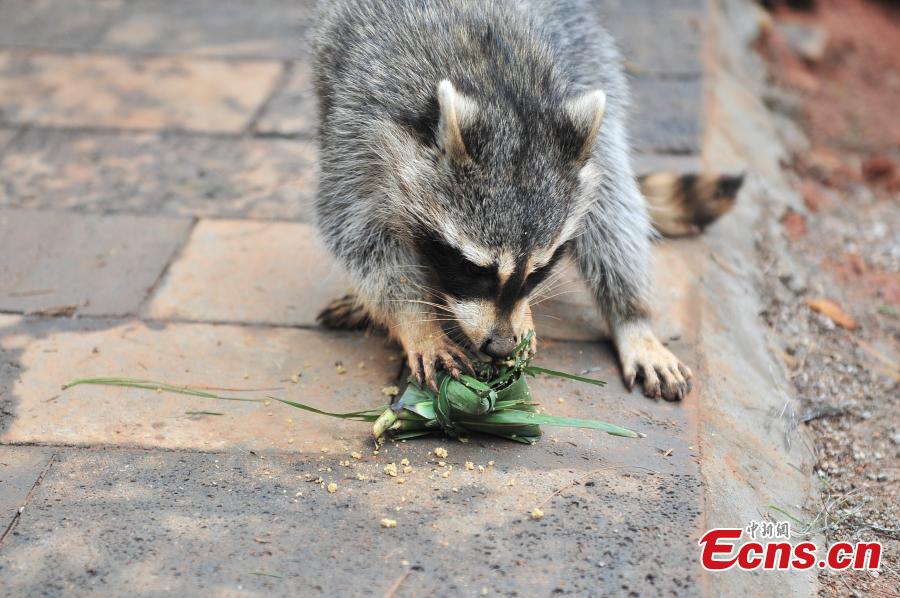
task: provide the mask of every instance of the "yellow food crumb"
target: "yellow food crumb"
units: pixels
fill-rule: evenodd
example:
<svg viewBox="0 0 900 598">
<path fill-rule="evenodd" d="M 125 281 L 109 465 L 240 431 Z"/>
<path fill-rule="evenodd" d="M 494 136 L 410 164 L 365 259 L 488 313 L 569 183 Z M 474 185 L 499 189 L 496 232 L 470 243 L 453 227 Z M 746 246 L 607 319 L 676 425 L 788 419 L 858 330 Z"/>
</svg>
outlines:
<svg viewBox="0 0 900 598">
<path fill-rule="evenodd" d="M 287 441 L 288 444 L 293 444 L 294 440 L 295 439 L 289 438 Z"/>
<path fill-rule="evenodd" d="M 399 484 L 404 484 L 406 481 L 406 479 L 401 477 L 397 477 L 396 482 Z"/>
<path fill-rule="evenodd" d="M 448 478 L 450 475 L 450 471 L 445 471 L 441 474 L 443 478 Z"/>
<path fill-rule="evenodd" d="M 496 462 L 492 460 L 488 462 L 489 467 L 490 466 L 493 466 L 495 463 Z"/>
<path fill-rule="evenodd" d="M 411 466 L 408 465 L 402 468 L 404 469 L 402 470 L 404 474 L 408 474 L 412 473 L 413 469 Z"/>
<path fill-rule="evenodd" d="M 332 482 L 333 483 L 329 483 L 327 487 L 327 491 L 330 493 L 334 493 L 337 491 L 338 487 L 336 483 Z"/>
<path fill-rule="evenodd" d="M 441 447 L 438 447 L 434 449 L 434 453 L 437 457 L 442 458 L 442 459 L 447 457 L 448 456 L 448 452 L 445 448 Z"/>
<path fill-rule="evenodd" d="M 536 507 L 531 511 L 531 518 L 534 520 L 539 520 L 543 518 L 544 514 L 542 510 Z"/>
<path fill-rule="evenodd" d="M 403 466 L 409 466 L 410 464 L 410 462 L 408 458 L 405 458 L 400 461 L 400 465 Z"/>
<path fill-rule="evenodd" d="M 485 470 L 484 466 L 480 465 L 478 465 L 478 471 L 480 472 L 484 472 Z"/>
<path fill-rule="evenodd" d="M 393 397 L 399 394 L 399 388 L 396 386 L 384 386 L 381 391 L 385 396 Z"/>
<path fill-rule="evenodd" d="M 361 453 L 355 451 L 350 453 L 350 457 L 357 460 L 362 459 L 362 457 Z"/>
<path fill-rule="evenodd" d="M 397 526 L 397 521 L 392 519 L 387 518 L 383 518 L 380 523 L 382 528 L 396 528 Z"/>
<path fill-rule="evenodd" d="M 339 460 L 339 465 L 344 466 L 346 467 L 350 465 L 350 461 L 348 460 L 341 460 L 340 462 Z"/>
<path fill-rule="evenodd" d="M 291 382 L 295 384 L 298 384 L 300 380 L 299 381 L 300 377 L 299 374 L 295 374 L 290 377 Z"/>
<path fill-rule="evenodd" d="M 436 464 L 440 467 L 444 467 L 446 466 L 446 462 L 444 461 L 440 461 Z"/>
<path fill-rule="evenodd" d="M 392 477 L 397 477 L 398 473 L 397 467 L 395 463 L 390 463 L 384 467 L 384 473 Z"/>
<path fill-rule="evenodd" d="M 368 476 L 361 473 L 358 473 L 357 475 L 357 479 L 360 481 L 366 481 L 370 478 Z"/>
<path fill-rule="evenodd" d="M 329 452 L 327 448 L 323 447 L 320 449 L 322 453 L 327 453 Z"/>
<path fill-rule="evenodd" d="M 517 481 L 513 478 L 510 478 L 507 482 L 507 486 L 511 486 L 509 487 L 515 486 L 516 482 Z"/>
<path fill-rule="evenodd" d="M 336 366 L 336 371 L 338 375 L 342 375 L 346 373 L 346 369 L 343 365 L 340 365 Z"/>
<path fill-rule="evenodd" d="M 467 461 L 465 463 L 465 468 L 470 471 L 475 469 L 474 463 Z"/>
</svg>

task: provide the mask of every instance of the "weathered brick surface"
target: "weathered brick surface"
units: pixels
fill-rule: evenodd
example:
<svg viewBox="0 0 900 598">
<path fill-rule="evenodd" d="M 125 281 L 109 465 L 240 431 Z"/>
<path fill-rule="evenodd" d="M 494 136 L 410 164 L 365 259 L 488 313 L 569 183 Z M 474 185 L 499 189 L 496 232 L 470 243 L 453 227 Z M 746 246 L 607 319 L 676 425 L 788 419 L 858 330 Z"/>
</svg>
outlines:
<svg viewBox="0 0 900 598">
<path fill-rule="evenodd" d="M 349 283 L 341 268 L 334 263 L 316 236 L 315 227 L 306 224 L 238 221 L 201 221 L 196 227 L 179 260 L 173 265 L 146 312 L 149 317 L 163 319 L 176 318 L 201 321 L 247 322 L 285 325 L 314 326 L 317 313 L 330 301 L 349 291 Z"/>
<path fill-rule="evenodd" d="M 318 452 L 323 446 L 333 451 L 346 444 L 338 439 L 352 434 L 358 446 L 365 445 L 367 430 L 352 422 L 329 420 L 278 404 L 228 402 L 149 391 L 100 387 L 78 387 L 60 393 L 60 385 L 77 377 L 128 376 L 181 384 L 196 384 L 227 388 L 263 388 L 250 396 L 273 395 L 310 402 L 329 410 L 348 411 L 380 405 L 386 400 L 380 388 L 394 383 L 400 367 L 396 352 L 383 338 L 282 328 L 215 325 L 146 323 L 117 320 L 42 320 L 0 315 L 0 349 L 5 360 L 17 364 L 10 393 L 5 398 L 1 442 L 133 446 L 229 450 L 249 449 Z M 222 412 L 225 416 L 190 416 L 184 412 L 195 410 Z M 343 362 L 347 373 L 339 375 L 335 363 Z M 289 380 L 294 374 L 303 374 L 297 385 Z M 249 394 L 235 391 L 222 391 L 235 397 Z"/>
<path fill-rule="evenodd" d="M 0 206 L 116 212 L 172 213 L 205 216 L 238 216 L 308 220 L 316 185 L 315 152 L 309 142 L 284 140 L 229 139 L 198 136 L 143 134 L 139 135 L 71 133 L 54 131 L 27 131 L 0 154 L 0 168 L 5 183 L 0 186 Z"/>
<path fill-rule="evenodd" d="M 142 52 L 240 57 L 257 57 L 291 59 L 302 57 L 309 52 L 308 40 L 314 16 L 315 0 L 269 0 L 249 2 L 245 0 L 180 0 L 176 2 L 153 0 L 138 0 L 130 2 L 121 10 L 95 46 L 100 49 L 122 52 Z"/>
<path fill-rule="evenodd" d="M 639 78 L 632 81 L 633 99 L 633 110 L 629 121 L 633 148 L 638 152 L 653 153 L 699 154 L 702 127 L 700 119 L 702 108 L 702 89 L 698 80 L 663 80 Z"/>
<path fill-rule="evenodd" d="M 313 137 L 316 132 L 318 114 L 316 108 L 316 102 L 311 69 L 307 62 L 294 64 L 285 85 L 276 92 L 264 111 L 255 128 L 258 133 L 267 134 Z"/>
<path fill-rule="evenodd" d="M 703 14 L 699 11 L 673 10 L 607 10 L 602 11 L 604 25 L 618 41 L 629 72 L 635 75 L 685 78 L 690 77 L 698 79 L 702 71 L 701 54 L 702 36 L 701 27 Z"/>
<path fill-rule="evenodd" d="M 15 46 L 69 49 L 87 49 L 95 45 L 127 0 L 3 0 L 0 4 L 0 46 Z"/>
<path fill-rule="evenodd" d="M 231 62 L 181 57 L 126 57 L 103 54 L 67 54 L 0 49 L 0 119 L 7 124 L 73 127 L 102 127 L 136 129 L 179 129 L 212 132 L 239 132 L 246 127 L 261 104 L 270 94 L 282 68 L 279 63 L 264 61 Z"/>
<path fill-rule="evenodd" d="M 135 313 L 175 252 L 186 239 L 192 221 L 185 218 L 88 215 L 56 212 L 0 210 L 0 310 L 30 312 L 63 310 L 86 315 L 123 315 Z"/>
<path fill-rule="evenodd" d="M 407 575 L 397 596 L 413 596 L 425 589 L 436 595 L 594 595 L 607 588 L 614 594 L 651 589 L 652 593 L 682 595 L 694 588 L 695 530 L 699 525 L 696 468 L 687 458 L 664 457 L 649 438 L 642 440 L 644 469 L 621 467 L 616 448 L 630 441 L 586 436 L 573 447 L 568 440 L 528 448 L 508 443 L 445 443 L 453 470 L 447 480 L 435 473 L 434 442 L 426 440 L 386 446 L 377 457 L 364 448 L 364 460 L 352 460 L 346 452 L 302 456 L 70 450 L 53 466 L 0 553 L 0 572 L 10 595 L 110 593 L 235 596 L 385 595 L 402 575 Z M 381 473 L 385 464 L 409 457 L 414 469 L 403 486 Z M 546 515 L 542 521 L 532 521 L 527 514 L 555 490 L 595 469 L 599 470 L 542 507 Z M 305 480 L 319 478 L 339 485 L 335 494 Z M 398 521 L 397 529 L 381 530 L 378 522 L 386 516 Z M 463 469 L 466 459 L 486 467 L 485 473 Z M 351 467 L 339 466 L 340 459 L 351 460 Z"/>
<path fill-rule="evenodd" d="M 29 447 L 0 446 L 0 535 L 6 529 L 20 509 L 26 504 L 26 498 L 51 458 L 53 451 L 45 448 Z"/>
</svg>

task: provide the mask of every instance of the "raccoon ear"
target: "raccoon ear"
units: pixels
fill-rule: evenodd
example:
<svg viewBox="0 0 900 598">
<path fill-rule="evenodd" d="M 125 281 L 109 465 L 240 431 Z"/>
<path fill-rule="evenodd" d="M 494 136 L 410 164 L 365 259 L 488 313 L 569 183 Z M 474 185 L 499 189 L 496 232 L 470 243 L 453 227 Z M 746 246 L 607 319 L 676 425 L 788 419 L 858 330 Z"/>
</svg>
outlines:
<svg viewBox="0 0 900 598">
<path fill-rule="evenodd" d="M 462 134 L 462 127 L 473 120 L 477 114 L 477 107 L 472 100 L 459 93 L 449 80 L 442 80 L 438 86 L 437 96 L 440 113 L 437 140 L 440 147 L 454 160 L 459 163 L 465 163 L 471 160 L 465 146 Z"/>
<path fill-rule="evenodd" d="M 606 96 L 604 92 L 598 89 L 584 93 L 567 101 L 565 105 L 565 111 L 575 126 L 577 131 L 584 136 L 584 141 L 578 156 L 578 161 L 583 162 L 588 158 L 601 126 L 605 110 Z"/>
</svg>

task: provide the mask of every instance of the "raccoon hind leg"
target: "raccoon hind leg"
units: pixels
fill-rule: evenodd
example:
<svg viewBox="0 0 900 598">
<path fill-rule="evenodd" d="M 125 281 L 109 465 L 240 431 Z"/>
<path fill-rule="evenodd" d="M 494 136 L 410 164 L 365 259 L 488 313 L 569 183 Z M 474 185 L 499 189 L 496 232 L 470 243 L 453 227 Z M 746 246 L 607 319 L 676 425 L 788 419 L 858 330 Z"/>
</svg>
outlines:
<svg viewBox="0 0 900 598">
<path fill-rule="evenodd" d="M 318 315 L 316 319 L 320 324 L 329 329 L 354 331 L 371 329 L 376 327 L 367 309 L 358 299 L 356 295 L 348 294 L 330 302 Z"/>
</svg>

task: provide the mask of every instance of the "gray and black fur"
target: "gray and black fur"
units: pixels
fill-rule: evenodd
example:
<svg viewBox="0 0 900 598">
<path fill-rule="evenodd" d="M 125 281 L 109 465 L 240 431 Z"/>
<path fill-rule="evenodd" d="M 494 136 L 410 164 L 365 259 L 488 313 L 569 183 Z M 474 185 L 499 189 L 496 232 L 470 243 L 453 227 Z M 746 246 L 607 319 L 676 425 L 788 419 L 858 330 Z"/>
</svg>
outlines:
<svg viewBox="0 0 900 598">
<path fill-rule="evenodd" d="M 320 108 L 321 176 L 316 208 L 321 236 L 359 285 L 355 310 L 345 298 L 338 307 L 356 323 L 370 319 L 391 331 L 405 345 L 414 373 L 427 379 L 440 364 L 456 373 L 463 353 L 445 342 L 432 322 L 457 319 L 471 348 L 495 358 L 512 348 L 531 320 L 527 299 L 566 252 L 574 257 L 611 324 L 629 384 L 642 376 L 647 393 L 679 399 L 689 388 L 689 371 L 662 348 L 647 327 L 648 257 L 653 232 L 646 203 L 631 168 L 625 125 L 628 87 L 613 40 L 596 19 L 590 0 L 336 0 L 321 3 L 316 44 L 315 78 Z M 339 325 L 343 321 L 333 310 L 322 313 L 324 321 Z"/>
</svg>

